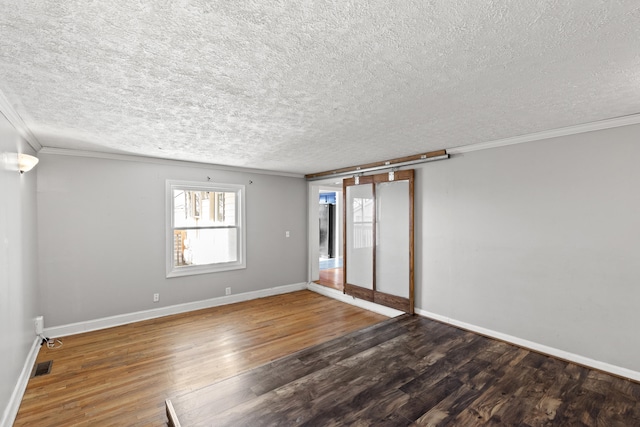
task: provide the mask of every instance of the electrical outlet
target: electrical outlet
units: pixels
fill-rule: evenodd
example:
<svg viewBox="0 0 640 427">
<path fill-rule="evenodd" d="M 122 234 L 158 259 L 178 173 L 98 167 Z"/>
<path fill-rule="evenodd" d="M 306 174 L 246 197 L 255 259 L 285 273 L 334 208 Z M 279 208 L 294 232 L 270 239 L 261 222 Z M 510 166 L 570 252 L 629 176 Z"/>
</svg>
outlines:
<svg viewBox="0 0 640 427">
<path fill-rule="evenodd" d="M 285 237 L 288 238 L 290 237 L 290 231 L 286 230 L 288 231 L 285 231 Z"/>
<path fill-rule="evenodd" d="M 159 302 L 159 293 L 154 293 L 153 296 L 153 301 L 154 303 Z"/>
<path fill-rule="evenodd" d="M 43 327 L 44 323 L 43 316 L 39 316 L 34 319 L 35 327 L 35 329 L 36 335 L 40 335 L 43 334 Z"/>
<path fill-rule="evenodd" d="M 229 287 L 225 288 L 225 295 L 231 295 L 231 289 L 232 288 Z"/>
</svg>

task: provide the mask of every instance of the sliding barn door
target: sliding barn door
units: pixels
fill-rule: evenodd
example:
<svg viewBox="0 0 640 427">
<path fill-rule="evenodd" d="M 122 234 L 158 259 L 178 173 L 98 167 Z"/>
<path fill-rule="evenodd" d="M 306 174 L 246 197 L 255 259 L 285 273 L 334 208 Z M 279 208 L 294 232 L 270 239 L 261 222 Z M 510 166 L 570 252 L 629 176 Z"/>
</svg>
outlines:
<svg viewBox="0 0 640 427">
<path fill-rule="evenodd" d="M 413 254 L 414 240 L 414 215 L 413 202 L 414 170 L 407 170 L 347 179 L 343 180 L 344 214 L 344 289 L 347 294 L 413 314 L 414 304 Z"/>
</svg>

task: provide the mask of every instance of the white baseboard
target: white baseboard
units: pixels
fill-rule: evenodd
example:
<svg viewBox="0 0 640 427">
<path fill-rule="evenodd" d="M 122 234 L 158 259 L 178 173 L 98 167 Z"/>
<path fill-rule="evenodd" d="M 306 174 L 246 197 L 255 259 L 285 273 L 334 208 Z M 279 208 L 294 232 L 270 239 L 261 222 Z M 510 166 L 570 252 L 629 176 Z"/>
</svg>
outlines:
<svg viewBox="0 0 640 427">
<path fill-rule="evenodd" d="M 13 392 L 8 403 L 4 410 L 2 418 L 0 421 L 0 427 L 9 427 L 13 425 L 16 417 L 23 397 L 35 362 L 40 348 L 41 339 L 36 337 L 28 354 L 24 365 Z"/>
<path fill-rule="evenodd" d="M 208 308 L 240 302 L 275 295 L 307 289 L 307 284 L 303 282 L 239 294 L 175 305 L 131 313 L 113 316 L 92 320 L 65 325 L 46 328 L 44 330 L 44 335 L 48 337 L 60 337 L 118 326 L 135 322 L 146 320 Z"/>
<path fill-rule="evenodd" d="M 215 298 L 104 318 L 55 327 L 45 328 L 44 335 L 51 337 L 59 337 L 102 329 L 155 318 L 260 298 L 307 289 L 322 295 L 390 317 L 396 317 L 404 313 L 397 310 L 346 295 L 339 291 L 313 283 L 298 283 L 245 293 Z M 443 322 L 466 330 L 497 339 L 555 357 L 640 382 L 640 372 L 602 362 L 495 331 L 416 308 L 415 312 L 422 316 Z M 40 338 L 35 339 L 15 388 L 0 421 L 0 427 L 10 427 L 15 419 L 39 350 Z"/>
<path fill-rule="evenodd" d="M 517 346 L 555 357 L 587 367 L 595 369 L 619 376 L 637 381 L 640 381 L 640 372 L 599 361 L 593 359 L 541 344 L 471 324 L 453 319 L 437 314 L 416 308 L 415 312 L 422 316 L 436 320 L 473 332 L 513 344 Z"/>
<path fill-rule="evenodd" d="M 381 314 L 388 317 L 396 317 L 403 314 L 403 312 L 392 308 L 373 303 L 368 301 L 355 298 L 335 289 L 330 288 L 310 282 L 307 287 L 309 290 L 358 307 Z"/>
</svg>

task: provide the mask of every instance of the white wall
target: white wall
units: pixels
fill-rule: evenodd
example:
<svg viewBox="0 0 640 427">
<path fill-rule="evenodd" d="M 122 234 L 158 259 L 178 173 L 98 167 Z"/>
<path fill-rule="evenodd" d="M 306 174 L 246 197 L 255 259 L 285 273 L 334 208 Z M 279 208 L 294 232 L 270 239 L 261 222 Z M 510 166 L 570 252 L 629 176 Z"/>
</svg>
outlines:
<svg viewBox="0 0 640 427">
<path fill-rule="evenodd" d="M 640 126 L 636 125 L 463 154 L 446 161 L 427 164 L 417 168 L 416 195 L 416 306 L 428 312 L 638 372 L 640 368 L 640 339 L 637 332 L 640 319 Z"/>
<path fill-rule="evenodd" d="M 21 175 L 2 160 L 6 158 L 5 153 L 35 153 L 20 139 L 20 136 L 0 112 L 0 409 L 1 413 L 0 424 L 12 422 L 14 414 L 10 414 L 17 406 L 10 408 L 10 401 L 17 384 L 26 359 L 36 338 L 33 320 L 38 314 L 36 230 L 36 175 L 34 171 Z M 14 400 L 13 404 L 20 403 Z"/>
<path fill-rule="evenodd" d="M 183 164 L 165 164 L 48 154 L 41 154 L 38 169 L 38 210 L 40 279 L 46 328 L 223 296 L 227 286 L 236 294 L 303 282 L 307 279 L 306 183 L 304 179 L 188 166 Z M 215 182 L 246 185 L 247 247 L 247 269 L 167 279 L 165 273 L 165 183 L 167 179 L 206 181 L 208 176 Z M 152 303 L 152 293 L 160 293 L 160 303 Z M 291 231 L 291 238 L 285 238 L 285 230 Z"/>
</svg>

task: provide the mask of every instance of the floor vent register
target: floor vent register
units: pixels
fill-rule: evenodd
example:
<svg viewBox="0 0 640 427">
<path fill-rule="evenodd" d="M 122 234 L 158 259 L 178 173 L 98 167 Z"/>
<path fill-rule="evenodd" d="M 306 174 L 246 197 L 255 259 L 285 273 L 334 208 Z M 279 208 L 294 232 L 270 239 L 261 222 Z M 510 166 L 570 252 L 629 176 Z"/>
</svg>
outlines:
<svg viewBox="0 0 640 427">
<path fill-rule="evenodd" d="M 45 375 L 50 374 L 53 361 L 49 360 L 50 361 L 43 362 L 36 364 L 32 374 L 32 377 L 36 377 Z"/>
</svg>

